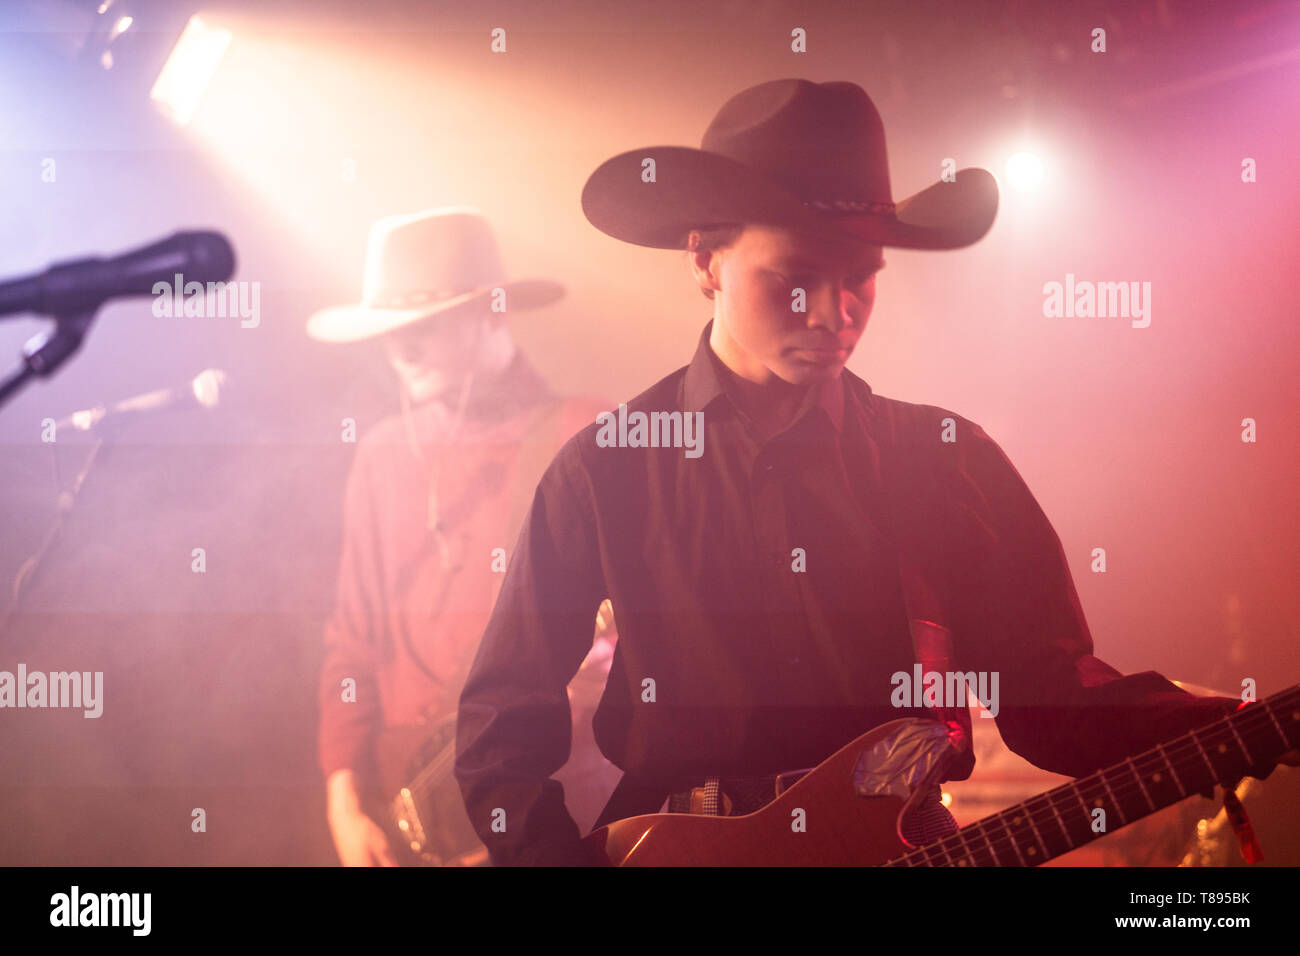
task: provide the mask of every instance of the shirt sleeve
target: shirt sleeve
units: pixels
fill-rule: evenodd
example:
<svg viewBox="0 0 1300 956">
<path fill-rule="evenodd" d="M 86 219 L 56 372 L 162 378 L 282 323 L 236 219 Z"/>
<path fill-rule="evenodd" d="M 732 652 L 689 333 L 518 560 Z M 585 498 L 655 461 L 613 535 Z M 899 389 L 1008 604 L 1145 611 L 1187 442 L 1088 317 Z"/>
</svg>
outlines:
<svg viewBox="0 0 1300 956">
<path fill-rule="evenodd" d="M 566 810 L 562 785 L 550 777 L 567 762 L 571 743 L 571 714 L 566 688 L 591 648 L 596 611 L 605 596 L 587 474 L 581 466 L 576 437 L 565 446 L 542 477 L 509 563 L 503 585 L 460 698 L 455 771 L 470 819 L 496 865 L 589 863 L 576 824 Z"/>
<path fill-rule="evenodd" d="M 959 587 L 954 630 L 962 669 L 996 673 L 999 678 L 997 726 L 1009 748 L 1043 769 L 1077 777 L 1115 763 L 1236 710 L 1239 700 L 1191 696 L 1153 670 L 1125 676 L 1093 655 L 1094 646 L 1059 538 L 1039 505 L 1001 448 L 978 425 L 973 427 L 954 494 L 961 514 L 955 520 L 966 526 L 963 582 Z"/>
<path fill-rule="evenodd" d="M 352 769 L 363 775 L 371 773 L 372 747 L 382 722 L 376 667 L 376 639 L 381 588 L 376 519 L 374 514 L 368 450 L 361 444 L 346 483 L 343 512 L 343 542 L 340 557 L 334 610 L 324 629 L 325 651 L 319 689 L 320 722 L 318 736 L 318 760 L 326 777 L 338 769 Z M 353 680 L 356 685 L 345 688 L 344 680 Z"/>
</svg>

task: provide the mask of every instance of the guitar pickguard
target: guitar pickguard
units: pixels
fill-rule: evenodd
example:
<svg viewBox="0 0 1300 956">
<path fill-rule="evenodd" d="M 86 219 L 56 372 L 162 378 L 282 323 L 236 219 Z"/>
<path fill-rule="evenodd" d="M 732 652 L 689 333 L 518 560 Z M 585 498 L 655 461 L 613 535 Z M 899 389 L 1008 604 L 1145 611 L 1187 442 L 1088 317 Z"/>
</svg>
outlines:
<svg viewBox="0 0 1300 956">
<path fill-rule="evenodd" d="M 924 718 L 902 718 L 880 727 L 881 735 L 872 746 L 859 752 L 852 774 L 855 791 L 862 797 L 896 796 L 906 801 L 897 819 L 897 835 L 908 846 L 915 847 L 947 835 L 956 828 L 947 811 L 933 802 L 933 793 L 946 770 L 961 753 L 968 742 L 962 729 L 955 724 L 948 725 Z"/>
<path fill-rule="evenodd" d="M 893 795 L 906 799 L 949 757 L 954 746 L 950 729 L 936 721 L 919 718 L 906 718 L 888 723 L 883 729 L 893 728 L 870 748 L 861 752 L 853 769 L 853 778 L 856 791 L 861 796 Z"/>
</svg>

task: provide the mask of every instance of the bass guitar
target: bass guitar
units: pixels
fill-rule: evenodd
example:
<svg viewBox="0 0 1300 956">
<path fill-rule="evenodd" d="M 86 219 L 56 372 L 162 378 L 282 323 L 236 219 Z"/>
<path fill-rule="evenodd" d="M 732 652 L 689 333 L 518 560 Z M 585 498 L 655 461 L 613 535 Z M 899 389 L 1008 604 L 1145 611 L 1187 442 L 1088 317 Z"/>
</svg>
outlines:
<svg viewBox="0 0 1300 956">
<path fill-rule="evenodd" d="M 1029 799 L 922 846 L 912 846 L 901 837 L 904 808 L 920 784 L 953 747 L 947 727 L 933 720 L 907 718 L 883 724 L 852 741 L 755 813 L 732 817 L 679 814 L 648 814 L 620 820 L 591 832 L 584 841 L 595 858 L 620 866 L 1037 866 L 1219 783 L 1238 780 L 1249 771 L 1300 747 L 1300 684 L 1123 761 Z"/>
</svg>

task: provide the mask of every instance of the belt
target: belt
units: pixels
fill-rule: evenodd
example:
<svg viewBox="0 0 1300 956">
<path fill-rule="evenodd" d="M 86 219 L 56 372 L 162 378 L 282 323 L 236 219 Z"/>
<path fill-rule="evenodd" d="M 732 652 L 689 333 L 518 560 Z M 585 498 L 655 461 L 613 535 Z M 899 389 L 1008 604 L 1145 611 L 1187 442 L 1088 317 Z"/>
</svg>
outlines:
<svg viewBox="0 0 1300 956">
<path fill-rule="evenodd" d="M 708 777 L 700 786 L 670 794 L 668 800 L 668 812 L 721 816 L 738 816 L 755 812 L 778 797 L 813 768 L 770 775 L 746 777 Z"/>
</svg>

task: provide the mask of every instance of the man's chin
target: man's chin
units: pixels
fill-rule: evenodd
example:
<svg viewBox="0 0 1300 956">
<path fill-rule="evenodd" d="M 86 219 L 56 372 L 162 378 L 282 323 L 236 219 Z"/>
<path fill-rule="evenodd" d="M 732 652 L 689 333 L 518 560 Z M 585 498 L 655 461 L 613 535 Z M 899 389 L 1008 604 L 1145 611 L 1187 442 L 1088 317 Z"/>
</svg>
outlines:
<svg viewBox="0 0 1300 956">
<path fill-rule="evenodd" d="M 789 384 L 801 386 L 809 386 L 834 379 L 840 374 L 846 364 L 842 361 L 837 361 L 825 363 L 794 360 L 790 360 L 785 363 L 779 376 Z"/>
</svg>

